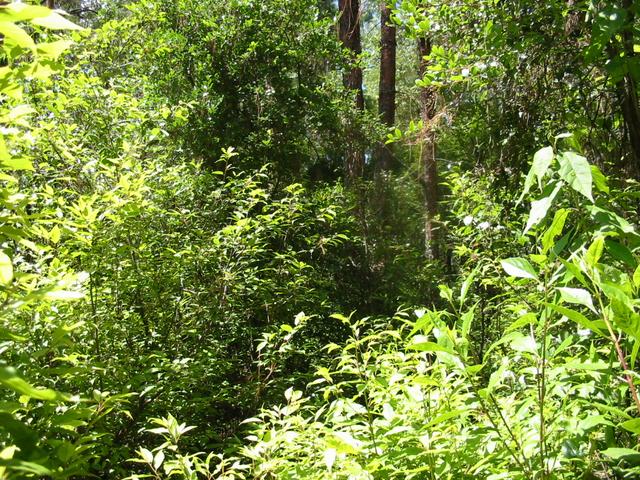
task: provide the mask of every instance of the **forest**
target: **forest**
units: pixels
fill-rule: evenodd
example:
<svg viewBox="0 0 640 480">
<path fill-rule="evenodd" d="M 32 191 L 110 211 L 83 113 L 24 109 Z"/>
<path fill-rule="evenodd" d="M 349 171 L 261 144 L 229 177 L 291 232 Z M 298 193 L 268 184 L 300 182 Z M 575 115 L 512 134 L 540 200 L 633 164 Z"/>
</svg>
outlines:
<svg viewBox="0 0 640 480">
<path fill-rule="evenodd" d="M 627 0 L 3 0 L 0 13 L 0 479 L 419 480 L 607 480 L 640 478 L 640 233 L 640 1 Z"/>
</svg>

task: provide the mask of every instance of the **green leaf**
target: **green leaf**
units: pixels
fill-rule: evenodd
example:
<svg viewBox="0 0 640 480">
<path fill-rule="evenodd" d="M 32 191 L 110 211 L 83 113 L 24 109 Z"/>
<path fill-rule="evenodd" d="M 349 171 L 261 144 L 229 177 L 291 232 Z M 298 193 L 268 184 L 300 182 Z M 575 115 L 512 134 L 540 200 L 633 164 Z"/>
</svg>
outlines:
<svg viewBox="0 0 640 480">
<path fill-rule="evenodd" d="M 471 329 L 471 325 L 474 318 L 475 309 L 478 304 L 477 302 L 475 305 L 461 316 L 462 323 L 461 330 L 461 334 L 462 338 L 467 338 L 469 335 Z"/>
<path fill-rule="evenodd" d="M 603 415 L 591 415 L 583 419 L 579 424 L 581 429 L 586 431 L 596 426 L 605 425 L 612 426 L 616 426 Z"/>
<path fill-rule="evenodd" d="M 560 261 L 573 278 L 576 278 L 583 286 L 587 287 L 588 283 L 581 270 L 579 266 L 574 263 L 565 261 L 564 259 L 559 259 Z M 566 279 L 567 282 L 570 278 Z"/>
<path fill-rule="evenodd" d="M 559 157 L 560 168 L 559 173 L 560 177 L 568 183 L 571 188 L 580 193 L 593 202 L 592 191 L 592 175 L 590 166 L 586 158 L 573 152 L 564 152 Z"/>
<path fill-rule="evenodd" d="M 607 251 L 613 258 L 622 262 L 627 266 L 631 268 L 636 268 L 638 263 L 630 250 L 624 245 L 614 240 L 606 239 L 605 244 Z"/>
<path fill-rule="evenodd" d="M 11 22 L 0 21 L 0 32 L 5 38 L 5 42 L 19 47 L 25 49 L 35 49 L 35 43 L 29 34 L 19 26 Z"/>
<path fill-rule="evenodd" d="M 466 299 L 466 297 L 476 275 L 480 267 L 478 264 L 473 270 L 467 277 L 463 282 L 461 287 L 460 298 L 460 307 L 462 307 Z"/>
<path fill-rule="evenodd" d="M 15 157 L 13 158 L 8 158 L 6 159 L 0 158 L 0 170 L 34 170 L 32 162 L 28 159 L 23 157 Z"/>
<path fill-rule="evenodd" d="M 329 447 L 334 449 L 341 454 L 356 454 L 360 452 L 362 443 L 354 438 L 352 435 L 346 432 L 333 432 L 327 437 L 326 442 Z"/>
<path fill-rule="evenodd" d="M 51 14 L 51 10 L 43 6 L 26 4 L 21 2 L 12 2 L 0 9 L 0 21 L 16 22 L 20 21 L 29 20 L 40 17 L 45 17 Z"/>
<path fill-rule="evenodd" d="M 586 263 L 592 268 L 596 266 L 600 259 L 604 251 L 605 240 L 603 236 L 598 236 L 592 243 L 588 249 L 586 255 Z"/>
<path fill-rule="evenodd" d="M 20 377 L 18 375 L 15 369 L 11 367 L 0 367 L 0 382 L 6 387 L 13 390 L 18 393 L 35 399 L 52 401 L 63 398 L 60 394 L 50 389 L 42 389 L 34 387 Z"/>
<path fill-rule="evenodd" d="M 569 303 L 578 304 L 588 307 L 592 311 L 597 314 L 597 312 L 594 306 L 591 294 L 585 289 L 564 287 L 559 287 L 556 289 L 560 292 L 562 300 Z"/>
<path fill-rule="evenodd" d="M 140 447 L 138 452 L 140 456 L 143 460 L 149 464 L 152 464 L 153 462 L 154 457 L 152 452 L 145 448 L 144 447 Z"/>
<path fill-rule="evenodd" d="M 456 410 L 448 411 L 436 417 L 425 425 L 426 428 L 428 428 L 444 422 L 453 418 L 455 418 L 469 413 L 469 409 L 460 409 Z"/>
<path fill-rule="evenodd" d="M 536 178 L 540 189 L 542 189 L 542 180 L 547 172 L 553 160 L 554 156 L 553 148 L 549 146 L 541 149 L 535 153 L 532 166 L 525 180 L 525 184 L 518 202 L 519 204 L 529 191 Z"/>
<path fill-rule="evenodd" d="M 639 265 L 634 272 L 633 277 L 633 282 L 636 288 L 640 288 L 640 265 Z"/>
<path fill-rule="evenodd" d="M 630 299 L 627 296 L 626 299 L 610 298 L 610 310 L 613 315 L 612 316 L 613 323 L 627 335 L 636 340 L 640 340 L 640 315 L 639 315 L 633 311 L 633 307 Z"/>
<path fill-rule="evenodd" d="M 38 55 L 45 58 L 53 60 L 57 59 L 59 56 L 73 44 L 73 42 L 69 40 L 60 40 L 56 41 L 47 43 L 41 43 L 37 44 L 36 49 Z"/>
<path fill-rule="evenodd" d="M 50 11 L 50 15 L 43 17 L 39 17 L 32 20 L 32 23 L 39 26 L 54 30 L 82 30 L 83 28 L 68 20 L 56 12 Z"/>
<path fill-rule="evenodd" d="M 604 193 L 609 193 L 609 188 L 607 184 L 607 179 L 598 167 L 594 165 L 591 165 L 591 170 L 593 182 L 596 188 L 600 191 Z"/>
<path fill-rule="evenodd" d="M 636 434 L 640 434 L 640 418 L 634 418 L 634 419 L 626 421 L 621 423 L 620 426 L 626 430 Z"/>
<path fill-rule="evenodd" d="M 541 240 L 542 244 L 542 252 L 545 253 L 554 246 L 554 242 L 556 237 L 562 233 L 569 211 L 568 209 L 560 209 L 555 212 L 554 218 L 551 225 L 544 233 Z"/>
<path fill-rule="evenodd" d="M 640 452 L 627 448 L 609 448 L 601 452 L 602 454 L 611 458 L 615 460 L 618 460 L 625 457 L 634 456 L 640 455 Z"/>
<path fill-rule="evenodd" d="M 502 267 L 508 275 L 519 278 L 524 278 L 537 280 L 537 273 L 533 267 L 526 259 L 520 258 L 509 258 L 501 261 Z"/>
<path fill-rule="evenodd" d="M 575 322 L 577 324 L 582 327 L 590 330 L 596 333 L 605 338 L 608 338 L 608 335 L 600 328 L 599 324 L 590 320 L 586 317 L 580 313 L 574 310 L 556 304 L 550 303 L 545 303 L 545 305 L 560 314 Z"/>
<path fill-rule="evenodd" d="M 520 352 L 533 353 L 537 353 L 537 344 L 535 339 L 530 335 L 525 335 L 519 332 L 513 332 L 516 333 L 510 342 L 510 345 L 513 350 Z"/>
<path fill-rule="evenodd" d="M 3 252 L 0 252 L 0 285 L 7 286 L 11 284 L 13 280 L 14 274 L 13 266 L 11 258 Z"/>
<path fill-rule="evenodd" d="M 528 232 L 533 227 L 539 224 L 546 216 L 548 211 L 561 187 L 558 183 L 550 195 L 541 199 L 531 202 L 531 207 L 524 233 Z"/>
</svg>

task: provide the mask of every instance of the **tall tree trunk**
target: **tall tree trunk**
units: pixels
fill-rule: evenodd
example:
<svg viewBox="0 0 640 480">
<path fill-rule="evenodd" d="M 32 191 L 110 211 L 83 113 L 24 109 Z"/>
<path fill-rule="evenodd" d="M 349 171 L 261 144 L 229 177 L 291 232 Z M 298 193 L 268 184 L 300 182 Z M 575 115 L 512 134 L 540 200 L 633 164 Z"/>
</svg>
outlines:
<svg viewBox="0 0 640 480">
<path fill-rule="evenodd" d="M 630 152 L 630 162 L 629 169 L 635 177 L 640 177 L 640 106 L 638 100 L 638 92 L 636 82 L 631 72 L 627 71 L 623 78 L 617 84 L 618 95 L 625 126 L 626 134 Z M 623 49 L 625 60 L 630 66 L 633 61 L 635 56 L 634 45 L 634 34 L 633 30 L 635 21 L 635 16 L 633 8 L 633 0 L 623 0 L 623 6 L 627 13 L 627 22 L 622 34 Z"/>
<path fill-rule="evenodd" d="M 355 108 L 360 112 L 364 111 L 364 100 L 362 84 L 362 70 L 357 64 L 358 57 L 362 53 L 360 25 L 360 0 L 339 0 L 339 38 L 343 45 L 350 51 L 352 66 L 343 76 L 344 86 L 350 91 L 355 92 Z M 357 128 L 348 124 L 347 129 L 346 170 L 348 179 L 352 181 L 362 176 L 364 168 L 364 156 Z"/>
<path fill-rule="evenodd" d="M 430 259 L 440 259 L 440 244 L 438 218 L 438 175 L 436 157 L 436 140 L 433 125 L 436 114 L 437 91 L 435 87 L 430 86 L 420 88 L 420 110 L 423 127 L 421 135 L 421 175 L 420 180 L 423 189 L 425 204 L 425 256 Z M 423 78 L 426 72 L 428 64 L 427 58 L 431 53 L 432 46 L 429 38 L 420 37 L 418 41 L 418 49 L 420 57 L 419 68 L 420 77 Z"/>
<path fill-rule="evenodd" d="M 381 34 L 380 47 L 380 73 L 379 86 L 378 109 L 380 118 L 384 125 L 388 127 L 393 127 L 395 120 L 396 74 L 396 28 L 391 22 L 391 9 L 385 0 L 381 0 L 380 9 Z M 378 149 L 376 161 L 376 170 L 389 170 L 393 162 L 393 153 L 389 145 L 381 144 Z"/>
</svg>

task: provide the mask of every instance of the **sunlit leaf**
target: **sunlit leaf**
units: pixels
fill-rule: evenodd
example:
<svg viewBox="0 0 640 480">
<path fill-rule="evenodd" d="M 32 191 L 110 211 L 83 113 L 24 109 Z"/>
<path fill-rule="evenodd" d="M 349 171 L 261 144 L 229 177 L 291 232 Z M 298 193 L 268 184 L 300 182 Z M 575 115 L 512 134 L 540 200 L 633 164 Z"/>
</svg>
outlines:
<svg viewBox="0 0 640 480">
<path fill-rule="evenodd" d="M 63 16 L 55 12 L 51 11 L 50 14 L 44 17 L 38 17 L 32 20 L 32 23 L 39 26 L 54 30 L 82 30 L 82 27 L 79 26 L 63 17 Z"/>
<path fill-rule="evenodd" d="M 592 191 L 592 175 L 590 166 L 586 158 L 573 152 L 564 152 L 559 157 L 560 168 L 559 173 L 560 177 L 564 180 L 576 191 L 580 193 L 593 202 Z"/>
<path fill-rule="evenodd" d="M 501 261 L 502 267 L 507 274 L 514 277 L 521 278 L 525 278 L 537 280 L 538 275 L 533 267 L 526 259 L 522 258 L 509 258 Z"/>
<path fill-rule="evenodd" d="M 11 258 L 3 252 L 0 252 L 0 284 L 4 286 L 8 286 L 12 283 L 14 276 L 13 264 Z"/>
<path fill-rule="evenodd" d="M 592 296 L 587 290 L 578 288 L 563 287 L 559 287 L 556 289 L 560 292 L 562 300 L 569 303 L 578 304 L 582 305 L 587 307 L 595 313 L 597 312 L 594 306 Z"/>
<path fill-rule="evenodd" d="M 63 398 L 58 393 L 52 390 L 48 389 L 37 388 L 31 385 L 19 376 L 15 369 L 11 367 L 0 367 L 0 383 L 6 387 L 13 390 L 18 393 L 35 399 L 52 401 Z"/>
</svg>

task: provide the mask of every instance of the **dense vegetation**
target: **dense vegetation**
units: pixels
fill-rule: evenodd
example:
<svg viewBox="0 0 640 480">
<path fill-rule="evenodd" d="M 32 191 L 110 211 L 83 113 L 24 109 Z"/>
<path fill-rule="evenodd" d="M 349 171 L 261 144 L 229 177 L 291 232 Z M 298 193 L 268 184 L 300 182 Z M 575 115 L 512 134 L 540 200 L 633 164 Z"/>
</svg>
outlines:
<svg viewBox="0 0 640 480">
<path fill-rule="evenodd" d="M 0 479 L 473 479 L 640 479 L 640 375 L 636 369 L 640 347 L 640 4 L 631 0 L 410 0 L 362 3 L 358 0 L 160 0 L 132 2 L 45 1 L 46 5 L 12 2 L 0 7 Z"/>
</svg>

